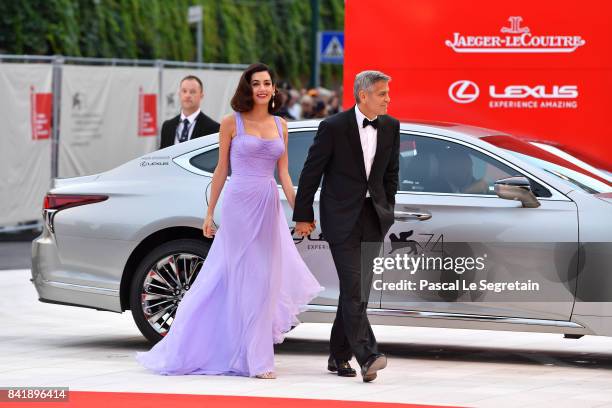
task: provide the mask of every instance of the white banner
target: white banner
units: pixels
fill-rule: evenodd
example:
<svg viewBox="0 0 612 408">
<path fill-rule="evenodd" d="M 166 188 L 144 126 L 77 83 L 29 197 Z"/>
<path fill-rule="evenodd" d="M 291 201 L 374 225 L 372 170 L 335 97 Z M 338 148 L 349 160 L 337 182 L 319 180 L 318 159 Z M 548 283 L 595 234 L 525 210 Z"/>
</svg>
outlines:
<svg viewBox="0 0 612 408">
<path fill-rule="evenodd" d="M 70 177 L 94 174 L 108 170 L 139 156 L 155 150 L 158 146 L 158 110 L 159 69 L 151 67 L 108 67 L 64 65 L 62 71 L 61 108 L 59 164 L 59 177 Z"/>
<path fill-rule="evenodd" d="M 180 114 L 180 98 L 178 92 L 181 79 L 188 75 L 195 75 L 203 82 L 204 90 L 204 96 L 201 108 L 202 112 L 218 122 L 227 114 L 232 112 L 230 101 L 236 89 L 242 71 L 212 70 L 182 69 L 164 68 L 162 72 L 162 112 L 160 126 L 162 122 Z"/>
<path fill-rule="evenodd" d="M 44 195 L 50 187 L 51 165 L 52 66 L 47 64 L 18 64 L 0 63 L 0 128 L 2 132 L 0 136 L 0 226 L 11 226 L 21 222 L 37 220 L 41 219 L 41 213 Z"/>
</svg>

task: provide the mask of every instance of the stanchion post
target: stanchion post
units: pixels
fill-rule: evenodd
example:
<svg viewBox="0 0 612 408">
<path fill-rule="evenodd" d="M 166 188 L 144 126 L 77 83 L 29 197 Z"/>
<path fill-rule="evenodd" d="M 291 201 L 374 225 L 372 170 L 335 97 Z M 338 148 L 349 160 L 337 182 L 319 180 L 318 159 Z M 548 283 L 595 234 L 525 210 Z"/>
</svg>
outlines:
<svg viewBox="0 0 612 408">
<path fill-rule="evenodd" d="M 158 131 L 156 136 L 156 140 L 157 146 L 155 150 L 161 145 L 161 127 L 164 119 L 162 115 L 163 93 L 163 79 L 164 61 L 160 59 L 155 61 L 155 65 L 158 70 L 158 87 L 157 110 L 157 127 Z"/>
<path fill-rule="evenodd" d="M 64 62 L 64 57 L 61 55 L 55 55 L 52 61 L 52 127 L 51 150 L 51 186 L 53 186 L 53 180 L 58 177 L 59 159 L 59 149 L 60 127 L 61 129 L 60 118 L 61 90 L 62 73 L 62 69 Z"/>
</svg>

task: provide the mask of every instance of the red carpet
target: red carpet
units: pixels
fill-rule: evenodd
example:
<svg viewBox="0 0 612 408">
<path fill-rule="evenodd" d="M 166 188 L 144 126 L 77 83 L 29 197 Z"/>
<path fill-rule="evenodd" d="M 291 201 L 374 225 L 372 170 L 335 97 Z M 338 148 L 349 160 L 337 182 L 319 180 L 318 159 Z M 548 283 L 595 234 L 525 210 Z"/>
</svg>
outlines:
<svg viewBox="0 0 612 408">
<path fill-rule="evenodd" d="M 120 408 L 124 407 L 135 408 L 152 408 L 156 407 L 179 408 L 188 408 L 192 407 L 203 408 L 327 408 L 418 408 L 435 407 L 430 405 L 422 405 L 350 401 L 303 399 L 232 396 L 140 393 L 94 392 L 69 391 L 69 402 L 38 402 L 34 403 L 20 402 L 8 402 L 0 403 L 1 407 L 12 407 L 19 408 L 32 407 L 51 408 L 55 407 L 68 408 Z"/>
</svg>

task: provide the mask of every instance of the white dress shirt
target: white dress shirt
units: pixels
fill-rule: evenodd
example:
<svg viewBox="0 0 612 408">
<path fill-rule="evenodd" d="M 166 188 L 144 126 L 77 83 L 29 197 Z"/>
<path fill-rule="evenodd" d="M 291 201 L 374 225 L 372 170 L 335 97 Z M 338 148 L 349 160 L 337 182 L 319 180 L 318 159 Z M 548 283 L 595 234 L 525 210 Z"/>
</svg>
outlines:
<svg viewBox="0 0 612 408">
<path fill-rule="evenodd" d="M 185 116 L 181 110 L 179 125 L 177 127 L 175 134 L 174 144 L 179 144 L 179 138 L 183 130 L 184 125 L 184 121 L 186 118 L 189 122 L 188 136 L 187 140 L 191 140 L 191 138 L 194 128 L 196 118 L 200 114 L 201 110 L 199 109 L 189 116 Z"/>
<path fill-rule="evenodd" d="M 363 121 L 366 117 L 359 109 L 356 104 L 355 109 L 357 123 L 364 159 L 366 177 L 369 178 L 369 176 L 376 152 L 377 142 L 377 129 L 371 126 L 363 127 Z M 366 192 L 366 197 L 370 197 L 369 191 Z M 368 120 L 374 120 L 378 117 L 371 118 L 373 119 L 368 118 Z"/>
</svg>

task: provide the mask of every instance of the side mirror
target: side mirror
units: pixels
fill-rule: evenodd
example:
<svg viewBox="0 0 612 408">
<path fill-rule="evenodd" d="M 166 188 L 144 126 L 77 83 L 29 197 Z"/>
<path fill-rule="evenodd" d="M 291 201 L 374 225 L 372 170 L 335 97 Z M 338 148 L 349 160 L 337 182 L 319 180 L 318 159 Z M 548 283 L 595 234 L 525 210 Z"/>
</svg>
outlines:
<svg viewBox="0 0 612 408">
<path fill-rule="evenodd" d="M 494 189 L 495 193 L 501 198 L 505 199 L 521 201 L 523 207 L 528 208 L 538 208 L 541 204 L 531 190 L 529 181 L 526 177 L 520 176 L 516 176 L 498 180 L 495 182 Z"/>
</svg>

